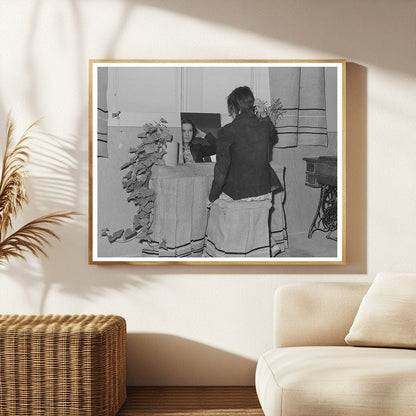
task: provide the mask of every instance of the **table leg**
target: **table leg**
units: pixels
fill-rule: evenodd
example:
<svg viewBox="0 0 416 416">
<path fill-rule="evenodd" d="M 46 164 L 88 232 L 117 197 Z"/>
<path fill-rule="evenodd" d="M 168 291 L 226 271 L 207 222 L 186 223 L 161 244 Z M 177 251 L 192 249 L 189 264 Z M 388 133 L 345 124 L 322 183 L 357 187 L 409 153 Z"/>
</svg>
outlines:
<svg viewBox="0 0 416 416">
<path fill-rule="evenodd" d="M 332 186 L 328 185 L 321 185 L 321 189 L 320 196 L 316 212 L 308 233 L 308 238 L 312 238 L 313 233 L 318 230 L 320 231 L 327 232 L 327 238 L 335 240 L 337 239 L 331 236 L 333 231 L 337 230 L 337 187 Z"/>
</svg>

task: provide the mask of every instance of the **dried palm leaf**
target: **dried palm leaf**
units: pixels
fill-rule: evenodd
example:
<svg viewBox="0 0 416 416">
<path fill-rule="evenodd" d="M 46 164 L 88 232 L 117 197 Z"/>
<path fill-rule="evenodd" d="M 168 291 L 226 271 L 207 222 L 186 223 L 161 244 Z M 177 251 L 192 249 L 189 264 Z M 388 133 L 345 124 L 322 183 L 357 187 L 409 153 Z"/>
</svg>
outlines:
<svg viewBox="0 0 416 416">
<path fill-rule="evenodd" d="M 2 169 L 0 183 L 0 238 L 5 235 L 12 225 L 12 218 L 16 216 L 18 210 L 22 208 L 23 204 L 28 202 L 28 199 L 25 187 L 25 179 L 27 175 L 25 165 L 29 158 L 29 148 L 25 145 L 26 140 L 30 138 L 31 129 L 38 123 L 36 122 L 29 126 L 14 146 L 13 139 L 15 127 L 13 120 L 9 117 L 7 128 L 6 146 L 3 158 Z"/>
<path fill-rule="evenodd" d="M 56 233 L 50 229 L 50 226 L 59 225 L 65 220 L 79 214 L 74 212 L 58 212 L 43 216 L 31 221 L 7 237 L 6 237 L 8 230 L 12 228 L 12 220 L 23 206 L 23 204 L 28 203 L 28 199 L 25 187 L 25 181 L 27 174 L 25 166 L 29 158 L 29 149 L 25 142 L 32 137 L 32 129 L 38 122 L 38 120 L 29 126 L 15 144 L 13 139 L 15 126 L 13 121 L 9 115 L 7 126 L 7 131 L 6 144 L 2 164 L 2 170 L 0 180 L 0 264 L 5 263 L 10 257 L 24 258 L 24 252 L 30 252 L 35 255 L 42 254 L 46 256 L 45 247 L 50 244 L 48 239 L 53 238 L 59 239 Z"/>
<path fill-rule="evenodd" d="M 5 263 L 12 257 L 24 259 L 24 252 L 30 252 L 35 256 L 42 254 L 46 256 L 45 247 L 50 244 L 49 239 L 52 237 L 59 240 L 58 235 L 48 227 L 60 224 L 78 213 L 74 212 L 58 212 L 43 216 L 29 222 L 13 233 L 4 240 L 0 242 L 0 265 Z"/>
</svg>

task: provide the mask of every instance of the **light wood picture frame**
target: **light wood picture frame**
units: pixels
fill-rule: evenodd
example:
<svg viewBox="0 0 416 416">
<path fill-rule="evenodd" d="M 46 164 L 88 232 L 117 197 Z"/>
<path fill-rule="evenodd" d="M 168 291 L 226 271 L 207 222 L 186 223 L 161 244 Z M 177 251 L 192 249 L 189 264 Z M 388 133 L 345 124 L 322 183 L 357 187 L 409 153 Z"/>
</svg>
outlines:
<svg viewBox="0 0 416 416">
<path fill-rule="evenodd" d="M 258 265 L 321 264 L 341 265 L 346 263 L 346 168 L 345 164 L 346 134 L 346 61 L 342 59 L 324 60 L 89 60 L 89 264 L 121 264 Z M 216 149 L 222 148 L 227 124 L 234 123 L 227 104 L 227 98 L 234 89 L 248 85 L 255 98 L 256 117 L 273 126 L 278 138 L 269 155 L 270 165 L 283 187 L 272 193 L 272 201 L 267 195 L 247 201 L 224 194 L 211 205 L 208 199 L 217 163 Z M 223 159 L 220 151 L 219 171 Z M 249 168 L 244 166 L 242 177 Z"/>
</svg>

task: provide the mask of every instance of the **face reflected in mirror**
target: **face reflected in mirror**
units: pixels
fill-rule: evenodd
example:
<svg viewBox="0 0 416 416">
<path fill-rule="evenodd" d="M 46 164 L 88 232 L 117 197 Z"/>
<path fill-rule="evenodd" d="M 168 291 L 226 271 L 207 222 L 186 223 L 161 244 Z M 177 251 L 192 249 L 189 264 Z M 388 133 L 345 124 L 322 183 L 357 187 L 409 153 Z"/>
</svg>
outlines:
<svg viewBox="0 0 416 416">
<path fill-rule="evenodd" d="M 182 126 L 182 138 L 184 143 L 189 144 L 193 137 L 193 127 L 191 124 L 187 123 L 183 123 Z"/>
</svg>

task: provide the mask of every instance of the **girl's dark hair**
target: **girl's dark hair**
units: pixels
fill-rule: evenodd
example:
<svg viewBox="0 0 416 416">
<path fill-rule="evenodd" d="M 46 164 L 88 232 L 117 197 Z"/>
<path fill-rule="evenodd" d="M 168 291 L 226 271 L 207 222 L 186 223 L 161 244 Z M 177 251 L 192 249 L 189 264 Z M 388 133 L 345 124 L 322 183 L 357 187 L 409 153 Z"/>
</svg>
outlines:
<svg viewBox="0 0 416 416">
<path fill-rule="evenodd" d="M 192 120 L 184 118 L 185 119 L 181 119 L 181 127 L 184 124 L 190 124 L 192 127 L 192 139 L 196 136 L 197 132 L 195 125 Z"/>
<path fill-rule="evenodd" d="M 230 114 L 249 113 L 253 112 L 254 100 L 254 96 L 251 90 L 248 86 L 242 86 L 244 87 L 239 87 L 233 90 L 227 98 L 227 104 Z"/>
</svg>

